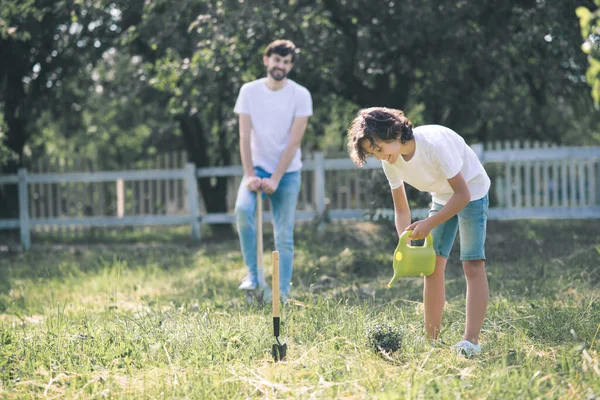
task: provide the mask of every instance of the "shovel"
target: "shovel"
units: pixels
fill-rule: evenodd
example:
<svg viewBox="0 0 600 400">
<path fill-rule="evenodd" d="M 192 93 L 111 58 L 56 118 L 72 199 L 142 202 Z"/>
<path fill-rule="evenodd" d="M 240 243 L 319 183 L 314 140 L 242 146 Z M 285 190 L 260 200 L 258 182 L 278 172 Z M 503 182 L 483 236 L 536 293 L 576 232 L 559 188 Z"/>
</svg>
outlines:
<svg viewBox="0 0 600 400">
<path fill-rule="evenodd" d="M 272 355 L 275 361 L 282 361 L 286 359 L 287 343 L 281 344 L 279 340 L 280 326 L 280 295 L 279 272 L 279 251 L 272 251 L 272 258 L 273 271 L 272 276 L 272 297 L 273 319 L 274 333 L 277 343 L 272 345 Z"/>
</svg>

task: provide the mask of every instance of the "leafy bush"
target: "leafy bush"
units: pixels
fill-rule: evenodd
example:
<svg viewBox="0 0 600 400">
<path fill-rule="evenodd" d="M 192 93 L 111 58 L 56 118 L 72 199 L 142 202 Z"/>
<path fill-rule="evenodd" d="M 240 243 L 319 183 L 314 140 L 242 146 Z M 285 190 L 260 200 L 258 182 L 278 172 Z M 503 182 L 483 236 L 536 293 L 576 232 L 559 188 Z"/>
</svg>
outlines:
<svg viewBox="0 0 600 400">
<path fill-rule="evenodd" d="M 384 322 L 376 322 L 367 327 L 366 333 L 367 341 L 367 345 L 372 348 L 377 352 L 382 351 L 392 353 L 400 349 L 402 344 L 402 333 L 388 323 Z"/>
</svg>

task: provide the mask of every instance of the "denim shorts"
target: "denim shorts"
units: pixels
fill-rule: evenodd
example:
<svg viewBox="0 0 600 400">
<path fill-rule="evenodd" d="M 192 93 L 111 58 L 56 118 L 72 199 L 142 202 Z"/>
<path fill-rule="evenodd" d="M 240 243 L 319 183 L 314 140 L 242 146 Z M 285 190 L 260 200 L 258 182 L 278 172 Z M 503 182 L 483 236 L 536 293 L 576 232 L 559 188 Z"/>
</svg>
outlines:
<svg viewBox="0 0 600 400">
<path fill-rule="evenodd" d="M 460 239 L 460 260 L 485 260 L 485 250 L 486 228 L 489 210 L 489 198 L 487 193 L 483 198 L 469 202 L 459 213 L 432 230 L 433 242 L 436 255 L 443 257 L 448 258 L 451 250 L 458 230 Z M 428 215 L 431 216 L 439 211 L 443 206 L 434 202 Z"/>
</svg>

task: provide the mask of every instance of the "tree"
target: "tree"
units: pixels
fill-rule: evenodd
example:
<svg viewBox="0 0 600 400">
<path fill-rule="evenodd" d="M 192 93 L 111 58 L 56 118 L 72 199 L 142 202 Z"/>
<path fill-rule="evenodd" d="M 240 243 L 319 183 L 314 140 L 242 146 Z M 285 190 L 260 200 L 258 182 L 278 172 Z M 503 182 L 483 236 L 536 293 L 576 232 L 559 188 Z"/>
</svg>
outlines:
<svg viewBox="0 0 600 400">
<path fill-rule="evenodd" d="M 436 1 L 384 1 L 373 7 L 366 1 L 345 1 L 321 0 L 322 14 L 330 23 L 311 25 L 310 65 L 325 65 L 313 72 L 324 75 L 329 90 L 353 101 L 361 107 L 377 105 L 409 109 L 417 104 L 424 104 L 423 116 L 426 122 L 445 124 L 455 129 L 472 141 L 524 138 L 560 141 L 566 126 L 572 126 L 572 122 L 564 112 L 586 101 L 589 109 L 590 100 L 582 97 L 583 58 L 572 45 L 579 39 L 574 14 L 575 3 L 556 0 L 499 2 L 491 0 L 476 2 Z M 317 75 L 306 81 L 320 82 Z"/>
<path fill-rule="evenodd" d="M 89 165 L 102 170 L 124 169 L 142 165 L 160 151 L 182 150 L 183 146 L 177 124 L 167 110 L 168 97 L 153 88 L 145 80 L 145 67 L 139 57 L 133 57 L 113 47 L 107 50 L 89 74 L 91 79 L 86 75 L 80 78 L 74 76 L 69 84 L 85 88 L 86 95 L 81 104 L 81 124 L 79 129 L 70 131 L 65 128 L 65 120 L 60 116 L 54 116 L 47 112 L 42 114 L 35 125 L 39 133 L 30 141 L 32 155 L 37 156 L 41 155 L 52 160 L 69 159 L 75 154 Z"/>
<path fill-rule="evenodd" d="M 573 45 L 581 41 L 573 1 L 548 0 L 480 1 L 383 0 L 375 5 L 369 0 L 275 0 L 268 2 L 230 0 L 128 1 L 93 0 L 83 3 L 77 0 L 4 0 L 0 15 L 0 104 L 2 112 L 0 158 L 16 160 L 2 167 L 4 171 L 14 171 L 23 160 L 28 145 L 36 151 L 52 151 L 44 145 L 52 142 L 55 149 L 97 150 L 103 159 L 138 159 L 156 149 L 184 146 L 197 166 L 231 165 L 237 159 L 238 143 L 237 119 L 232 109 L 241 84 L 265 75 L 260 53 L 273 38 L 290 38 L 302 49 L 292 77 L 308 87 L 313 95 L 315 114 L 311 119 L 304 143 L 305 147 L 343 149 L 344 130 L 359 107 L 378 105 L 401 108 L 419 116 L 419 122 L 445 124 L 461 133 L 469 142 L 521 138 L 539 139 L 567 143 L 592 143 L 597 140 L 598 118 L 585 82 L 586 56 Z M 208 212 L 225 212 L 226 178 L 201 179 L 199 184 Z M 582 1 L 587 10 L 592 6 L 591 0 Z"/>
<path fill-rule="evenodd" d="M 579 18 L 581 34 L 584 40 L 581 49 L 588 57 L 589 66 L 586 75 L 586 79 L 592 89 L 592 95 L 597 106 L 600 105 L 600 8 L 592 11 L 588 8 L 584 6 L 577 7 L 576 13 Z M 600 1 L 596 0 L 595 5 L 600 7 Z"/>
<path fill-rule="evenodd" d="M 116 3 L 106 0 L 96 0 L 84 3 L 76 0 L 4 0 L 0 11 L 0 101 L 5 128 L 2 135 L 3 145 L 17 157 L 0 166 L 0 172 L 14 172 L 19 165 L 23 165 L 26 146 L 34 136 L 36 122 L 45 112 L 60 118 L 66 131 L 75 131 L 81 127 L 81 105 L 87 93 L 85 89 L 89 85 L 75 86 L 73 77 L 90 79 L 91 68 L 118 36 L 121 28 L 125 28 L 136 19 L 130 17 L 132 6 L 119 9 Z M 16 196 L 14 191 L 0 198 L 0 203 L 9 202 L 2 210 L 16 212 Z"/>
<path fill-rule="evenodd" d="M 570 136 L 579 140 L 589 131 L 574 123 L 591 102 L 581 96 L 583 69 L 581 61 L 583 56 L 573 49 L 573 38 L 578 36 L 572 3 L 555 0 L 499 2 L 491 0 L 473 3 L 446 1 L 427 2 L 412 0 L 402 2 L 384 1 L 374 8 L 368 0 L 344 1 L 271 1 L 268 6 L 250 1 L 184 0 L 177 7 L 165 0 L 145 4 L 141 18 L 121 34 L 124 46 L 117 50 L 144 59 L 145 72 L 137 76 L 168 97 L 168 111 L 179 125 L 185 146 L 196 166 L 230 165 L 236 157 L 238 133 L 232 108 L 239 89 L 243 83 L 264 75 L 260 52 L 274 38 L 287 37 L 303 48 L 293 74 L 312 91 L 316 109 L 304 142 L 311 147 L 326 145 L 342 148 L 344 132 L 351 115 L 359 107 L 378 105 L 419 110 L 423 122 L 447 124 L 472 141 L 523 138 L 564 141 L 563 133 L 577 126 L 578 132 Z M 225 212 L 226 178 L 200 180 L 199 185 L 209 212 Z"/>
</svg>

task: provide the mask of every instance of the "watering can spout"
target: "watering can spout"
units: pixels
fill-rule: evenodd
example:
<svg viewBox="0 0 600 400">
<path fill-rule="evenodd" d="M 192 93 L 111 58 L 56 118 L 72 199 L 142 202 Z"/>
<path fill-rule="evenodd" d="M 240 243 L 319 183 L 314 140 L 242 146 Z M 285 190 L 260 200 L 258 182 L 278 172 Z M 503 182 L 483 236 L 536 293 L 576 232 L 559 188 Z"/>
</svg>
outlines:
<svg viewBox="0 0 600 400">
<path fill-rule="evenodd" d="M 395 281 L 399 279 L 402 275 L 402 267 L 403 251 L 406 246 L 407 236 L 411 231 L 404 231 L 401 236 L 397 247 L 394 253 L 393 265 L 393 269 L 394 273 L 392 278 L 386 287 L 391 288 Z"/>
<path fill-rule="evenodd" d="M 394 275 L 386 287 L 391 288 L 395 281 L 404 276 L 426 276 L 432 274 L 435 268 L 435 252 L 433 248 L 433 238 L 430 232 L 426 238 L 423 246 L 413 246 L 408 244 L 409 236 L 412 231 L 408 230 L 403 232 L 400 237 L 398 245 L 394 253 L 393 265 Z"/>
<path fill-rule="evenodd" d="M 399 277 L 394 271 L 394 274 L 392 278 L 388 284 L 387 283 L 387 288 L 391 288 L 392 287 L 394 282 L 399 279 Z"/>
</svg>

